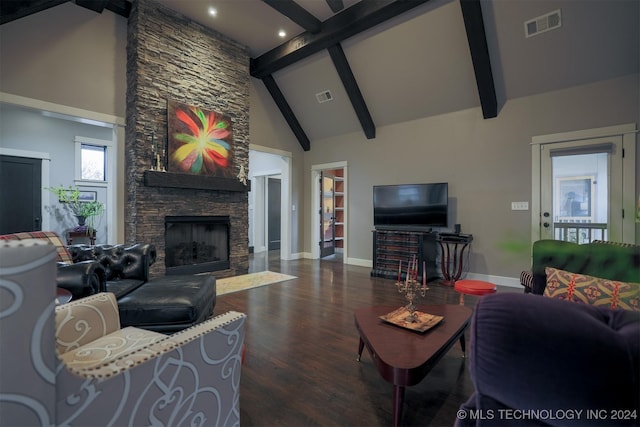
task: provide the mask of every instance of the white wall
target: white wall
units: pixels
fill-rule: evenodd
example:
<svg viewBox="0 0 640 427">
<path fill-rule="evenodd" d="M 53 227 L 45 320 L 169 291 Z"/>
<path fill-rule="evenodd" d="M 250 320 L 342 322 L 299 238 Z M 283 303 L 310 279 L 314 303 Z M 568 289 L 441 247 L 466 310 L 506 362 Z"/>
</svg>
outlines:
<svg viewBox="0 0 640 427">
<path fill-rule="evenodd" d="M 511 201 L 531 201 L 531 140 L 534 135 L 602 127 L 635 122 L 638 116 L 639 75 L 631 75 L 626 77 L 508 101 L 495 119 L 484 120 L 480 109 L 476 108 L 379 128 L 375 139 L 367 140 L 361 132 L 313 142 L 311 151 L 304 153 L 305 170 L 311 170 L 311 165 L 343 161 L 349 162 L 349 257 L 360 259 L 372 259 L 371 231 L 373 227 L 372 185 L 423 182 L 448 182 L 452 215 L 449 226 L 460 222 L 463 232 L 473 234 L 469 272 L 517 278 L 522 270 L 530 267 L 530 211 L 511 211 Z M 314 240 L 306 234 L 304 245 L 309 251 Z M 311 206 L 310 193 L 305 194 L 305 206 Z M 309 228 L 310 215 L 305 215 L 305 230 Z M 305 188 L 310 188 L 309 175 L 305 175 Z"/>
<path fill-rule="evenodd" d="M 287 185 L 291 190 L 291 199 L 289 205 L 290 225 L 292 231 L 289 237 L 290 253 L 293 258 L 301 257 L 304 250 L 304 233 L 303 226 L 306 213 L 303 195 L 308 191 L 304 184 L 304 152 L 262 82 L 251 77 L 250 82 L 250 103 L 251 107 L 250 122 L 250 136 L 251 146 L 269 147 L 273 151 L 290 153 L 290 175 L 288 183 L 282 182 L 283 186 Z M 250 156 L 250 173 L 256 173 L 252 169 Z"/>
<path fill-rule="evenodd" d="M 106 10 L 100 14 L 76 5 L 71 1 L 46 10 L 0 26 L 0 91 L 26 97 L 120 117 L 124 117 L 126 110 L 126 18 Z"/>
<path fill-rule="evenodd" d="M 74 175 L 75 137 L 79 136 L 103 140 L 111 140 L 113 133 L 113 128 L 96 126 L 58 118 L 45 116 L 40 112 L 16 107 L 0 103 L 0 148 L 5 149 L 48 153 L 50 161 L 48 182 L 52 186 L 65 186 L 74 185 Z M 43 217 L 48 217 L 51 231 L 56 231 L 59 235 L 64 236 L 64 231 L 77 225 L 76 219 L 56 201 L 55 195 L 51 194 L 48 200 L 43 203 Z M 107 241 L 108 229 L 107 216 L 105 212 L 95 225 L 97 230 L 97 242 L 102 243 L 115 243 Z M 107 191 L 105 187 L 82 184 L 78 187 L 83 191 L 97 191 L 98 200 L 104 203 L 107 209 L 111 209 L 107 199 Z"/>
</svg>

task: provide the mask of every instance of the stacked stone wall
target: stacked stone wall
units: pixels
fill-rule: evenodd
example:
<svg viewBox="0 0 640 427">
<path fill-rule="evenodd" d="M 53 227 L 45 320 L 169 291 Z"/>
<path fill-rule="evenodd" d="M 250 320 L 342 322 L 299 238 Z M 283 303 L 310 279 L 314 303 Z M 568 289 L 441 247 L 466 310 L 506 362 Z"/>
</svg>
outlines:
<svg viewBox="0 0 640 427">
<path fill-rule="evenodd" d="M 246 47 L 222 35 L 204 27 L 151 0 L 134 0 L 128 23 L 127 66 L 127 111 L 125 145 L 125 173 L 127 198 L 125 202 L 125 238 L 127 243 L 148 242 L 155 244 L 158 251 L 158 259 L 151 272 L 153 276 L 164 274 L 164 240 L 165 216 L 195 216 L 228 215 L 230 219 L 230 269 L 216 275 L 225 276 L 247 273 L 248 269 L 248 195 L 246 191 L 227 191 L 180 188 L 151 187 L 145 185 L 144 173 L 154 167 L 152 140 L 160 147 L 167 147 L 167 102 L 171 100 L 226 114 L 231 118 L 234 138 L 232 173 L 235 178 L 242 167 L 248 172 L 249 131 L 249 55 Z"/>
</svg>

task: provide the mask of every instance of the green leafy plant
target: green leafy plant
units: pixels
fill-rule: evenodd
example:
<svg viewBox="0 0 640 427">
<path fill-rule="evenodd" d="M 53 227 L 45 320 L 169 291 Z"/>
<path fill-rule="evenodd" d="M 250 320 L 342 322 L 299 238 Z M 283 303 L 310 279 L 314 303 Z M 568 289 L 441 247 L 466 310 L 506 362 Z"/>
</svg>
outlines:
<svg viewBox="0 0 640 427">
<path fill-rule="evenodd" d="M 104 211 L 104 205 L 98 201 L 84 201 L 79 198 L 81 193 L 77 186 L 71 186 L 65 187 L 61 185 L 57 187 L 47 187 L 46 189 L 50 191 L 58 197 L 59 202 L 61 202 L 65 208 L 78 218 L 79 222 L 83 222 L 83 218 L 87 220 L 88 222 L 89 229 L 93 229 L 96 217 L 100 216 Z"/>
</svg>

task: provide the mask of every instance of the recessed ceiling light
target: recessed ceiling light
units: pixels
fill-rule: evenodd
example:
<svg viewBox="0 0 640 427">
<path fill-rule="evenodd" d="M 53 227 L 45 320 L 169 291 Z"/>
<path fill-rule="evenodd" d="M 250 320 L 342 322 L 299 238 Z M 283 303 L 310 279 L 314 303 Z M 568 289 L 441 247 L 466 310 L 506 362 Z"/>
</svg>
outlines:
<svg viewBox="0 0 640 427">
<path fill-rule="evenodd" d="M 283 30 L 279 30 L 278 35 L 279 37 L 284 38 L 286 36 L 286 32 Z"/>
<path fill-rule="evenodd" d="M 208 9 L 208 13 L 209 15 L 214 17 L 217 16 L 217 10 L 213 7 L 209 7 Z"/>
</svg>

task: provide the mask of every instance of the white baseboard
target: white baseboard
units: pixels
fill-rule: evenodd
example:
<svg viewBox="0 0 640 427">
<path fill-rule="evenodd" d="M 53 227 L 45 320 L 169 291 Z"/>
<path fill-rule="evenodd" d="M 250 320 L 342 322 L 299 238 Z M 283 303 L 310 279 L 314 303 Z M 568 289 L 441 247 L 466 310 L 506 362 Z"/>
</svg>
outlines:
<svg viewBox="0 0 640 427">
<path fill-rule="evenodd" d="M 501 276 L 490 275 L 474 273 L 468 273 L 462 278 L 477 280 L 481 280 L 490 282 L 500 286 L 512 287 L 517 288 L 524 289 L 520 283 L 520 277 L 516 278 Z"/>
<path fill-rule="evenodd" d="M 499 286 L 518 288 L 522 289 L 519 278 L 483 274 L 468 272 L 462 276 L 462 278 L 487 281 L 495 284 Z M 369 268 L 373 268 L 373 261 L 368 259 L 348 258 L 345 261 L 346 264 Z M 312 253 L 308 252 L 301 252 L 303 253 L 292 254 L 292 259 L 299 259 L 301 258 L 312 259 Z"/>
<path fill-rule="evenodd" d="M 292 253 L 291 255 L 290 253 L 290 258 L 286 259 L 287 260 L 295 260 L 303 258 L 305 258 L 304 253 Z"/>
<path fill-rule="evenodd" d="M 364 267 L 372 268 L 373 265 L 372 260 L 364 259 L 351 258 L 347 258 L 345 263 L 347 264 L 359 266 Z"/>
</svg>

